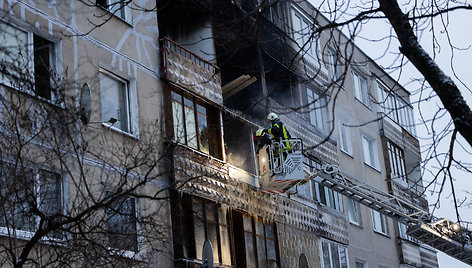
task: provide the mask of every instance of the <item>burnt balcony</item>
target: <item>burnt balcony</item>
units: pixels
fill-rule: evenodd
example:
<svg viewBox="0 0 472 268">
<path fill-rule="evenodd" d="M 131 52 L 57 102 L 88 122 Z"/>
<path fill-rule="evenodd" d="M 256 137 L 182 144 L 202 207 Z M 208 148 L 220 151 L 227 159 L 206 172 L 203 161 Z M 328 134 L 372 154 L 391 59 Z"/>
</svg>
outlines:
<svg viewBox="0 0 472 268">
<path fill-rule="evenodd" d="M 219 68 L 210 62 L 203 59 L 191 51 L 171 40 L 167 38 L 161 39 L 162 67 L 164 74 L 164 79 L 169 82 L 193 92 L 209 100 L 218 104 L 222 104 L 223 102 L 221 83 L 221 77 Z"/>
</svg>

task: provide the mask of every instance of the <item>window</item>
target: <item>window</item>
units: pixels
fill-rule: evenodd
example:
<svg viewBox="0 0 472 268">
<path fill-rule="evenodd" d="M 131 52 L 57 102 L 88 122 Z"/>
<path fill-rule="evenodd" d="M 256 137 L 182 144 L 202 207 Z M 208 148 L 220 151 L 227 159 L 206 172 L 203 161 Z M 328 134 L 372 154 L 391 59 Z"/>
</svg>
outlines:
<svg viewBox="0 0 472 268">
<path fill-rule="evenodd" d="M 312 89 L 307 87 L 307 100 L 309 111 L 310 123 L 318 128 L 322 130 L 324 129 L 324 123 L 326 115 L 326 101 L 324 97 L 317 93 Z"/>
<path fill-rule="evenodd" d="M 361 225 L 361 221 L 360 206 L 358 202 L 352 199 L 348 198 L 347 200 L 348 206 L 348 214 L 350 223 L 352 223 L 359 226 Z"/>
<path fill-rule="evenodd" d="M 370 99 L 368 90 L 368 86 L 367 79 L 356 71 L 352 71 L 353 80 L 354 90 L 355 97 L 368 107 L 370 107 Z"/>
<path fill-rule="evenodd" d="M 367 263 L 366 261 L 356 260 L 355 263 L 355 268 L 367 268 Z"/>
<path fill-rule="evenodd" d="M 0 22 L 0 43 L 3 47 L 0 51 L 0 81 L 5 84 L 12 87 L 29 92 L 39 97 L 49 100 L 55 100 L 58 96 L 53 84 L 56 74 L 56 45 L 55 43 L 36 34 L 30 31 L 22 30 L 6 23 Z"/>
<path fill-rule="evenodd" d="M 279 262 L 277 257 L 276 236 L 276 230 L 274 225 L 265 221 L 261 218 L 257 218 L 235 211 L 232 212 L 236 261 L 236 267 L 251 267 L 268 268 L 276 266 L 274 267 L 279 267 Z"/>
<path fill-rule="evenodd" d="M 341 65 L 340 60 L 340 56 L 338 52 L 331 48 L 328 48 L 328 54 L 330 69 L 331 78 L 333 81 L 340 82 L 339 80 L 340 80 L 342 73 Z"/>
<path fill-rule="evenodd" d="M 375 139 L 367 136 L 362 135 L 361 137 L 362 141 L 363 155 L 364 159 L 364 163 L 374 168 L 375 169 L 379 170 L 379 163 L 377 151 L 377 144 Z"/>
<path fill-rule="evenodd" d="M 387 148 L 389 161 L 390 175 L 390 179 L 394 180 L 397 179 L 407 182 L 406 168 L 405 163 L 405 157 L 403 149 L 402 149 L 395 144 L 390 141 L 387 140 L 386 145 L 387 143 Z"/>
<path fill-rule="evenodd" d="M 347 248 L 343 245 L 323 239 L 321 241 L 322 263 L 322 268 L 348 268 L 348 261 Z"/>
<path fill-rule="evenodd" d="M 292 8 L 292 22 L 293 38 L 297 44 L 299 49 L 303 48 L 303 52 L 302 55 L 306 53 L 312 58 L 311 60 L 319 59 L 320 48 L 319 47 L 319 35 L 312 35 L 314 30 L 314 20 L 307 17 L 297 10 Z"/>
<path fill-rule="evenodd" d="M 129 23 L 131 23 L 131 10 L 129 6 L 130 1 L 124 0 L 97 0 L 95 5 L 97 5 L 109 11 L 109 12 L 122 19 Z"/>
<path fill-rule="evenodd" d="M 413 117 L 413 107 L 401 98 L 392 92 L 388 87 L 384 85 L 381 81 L 377 80 L 378 89 L 380 98 L 379 103 L 382 109 L 383 113 L 405 129 L 412 135 L 416 135 L 416 130 Z"/>
<path fill-rule="evenodd" d="M 316 197 L 317 201 L 324 205 L 325 205 L 338 211 L 343 212 L 344 208 L 343 207 L 343 201 L 342 195 L 327 187 L 317 182 L 314 182 L 315 184 Z"/>
<path fill-rule="evenodd" d="M 137 130 L 136 105 L 137 107 L 136 101 L 135 90 L 130 90 L 130 82 L 100 68 L 100 81 L 102 113 L 102 122 L 114 128 L 133 135 L 137 134 Z"/>
<path fill-rule="evenodd" d="M 372 212 L 372 217 L 373 227 L 374 231 L 387 235 L 388 233 L 387 223 L 387 219 L 385 215 L 375 210 L 371 210 Z"/>
<path fill-rule="evenodd" d="M 339 133 L 340 145 L 340 149 L 347 154 L 352 156 L 353 153 L 351 135 L 351 128 L 342 122 L 340 122 L 339 125 Z"/>
<path fill-rule="evenodd" d="M 287 10 L 286 3 L 282 1 L 274 0 L 264 0 L 259 4 L 263 4 L 266 6 L 262 6 L 264 16 L 278 27 L 285 32 L 287 29 Z"/>
<path fill-rule="evenodd" d="M 181 260 L 182 258 L 191 260 L 202 259 L 202 251 L 203 245 L 206 240 L 210 241 L 213 247 L 214 264 L 227 265 L 231 265 L 231 259 L 229 234 L 227 222 L 227 211 L 216 203 L 202 198 L 188 195 L 182 195 L 178 193 L 174 193 L 171 199 L 172 205 L 172 220 L 173 228 L 178 231 L 174 232 L 174 251 L 177 258 Z"/>
<path fill-rule="evenodd" d="M 137 226 L 136 201 L 134 197 L 121 197 L 111 204 L 106 210 L 107 224 L 108 244 L 110 248 L 127 251 L 138 252 Z"/>
<path fill-rule="evenodd" d="M 197 101 L 195 98 L 172 91 L 171 94 L 172 102 L 172 106 L 174 139 L 178 142 L 186 145 L 190 147 L 219 158 L 221 157 L 221 151 L 219 139 L 219 112 L 206 106 L 202 103 Z"/>
<path fill-rule="evenodd" d="M 47 216 L 63 213 L 63 194 L 62 179 L 59 174 L 48 170 L 31 168 L 15 170 L 11 164 L 2 163 L 0 170 L 0 187 L 2 210 L 0 213 L 0 233 L 8 235 L 12 233 L 5 228 L 10 228 L 15 231 L 15 235 L 22 237 L 27 237 L 38 228 L 39 220 L 38 212 L 35 212 L 33 205 L 37 206 L 40 212 Z M 53 232 L 48 236 L 56 238 L 61 238 L 61 232 Z"/>
<path fill-rule="evenodd" d="M 419 242 L 418 240 L 407 234 L 407 229 L 408 229 L 407 225 L 400 222 L 398 222 L 399 233 L 399 237 L 407 240 L 415 242 Z"/>
</svg>

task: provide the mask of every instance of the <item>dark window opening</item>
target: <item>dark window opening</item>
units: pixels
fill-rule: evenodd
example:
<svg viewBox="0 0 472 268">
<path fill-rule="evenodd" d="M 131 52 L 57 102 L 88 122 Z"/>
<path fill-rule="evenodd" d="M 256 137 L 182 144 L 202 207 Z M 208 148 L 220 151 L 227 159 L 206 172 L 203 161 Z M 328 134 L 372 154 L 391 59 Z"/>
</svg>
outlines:
<svg viewBox="0 0 472 268">
<path fill-rule="evenodd" d="M 39 36 L 35 35 L 33 40 L 34 48 L 34 79 L 35 83 L 34 87 L 34 91 L 37 96 L 50 100 L 51 100 L 52 96 L 52 77 L 53 71 L 51 61 L 52 63 L 53 47 L 53 43 Z"/>
<path fill-rule="evenodd" d="M 226 156 L 226 161 L 232 165 L 253 174 L 256 174 L 256 170 L 252 137 L 253 137 L 255 130 L 252 126 L 237 118 L 225 112 L 223 119 Z"/>
</svg>

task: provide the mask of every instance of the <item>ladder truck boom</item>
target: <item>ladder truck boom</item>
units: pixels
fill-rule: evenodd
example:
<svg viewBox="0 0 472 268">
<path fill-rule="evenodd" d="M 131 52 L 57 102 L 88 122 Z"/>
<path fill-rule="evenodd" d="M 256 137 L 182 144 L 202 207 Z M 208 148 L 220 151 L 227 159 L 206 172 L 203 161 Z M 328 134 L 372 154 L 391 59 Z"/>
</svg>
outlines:
<svg viewBox="0 0 472 268">
<path fill-rule="evenodd" d="M 331 189 L 387 216 L 407 225 L 408 229 L 407 233 L 412 237 L 423 243 L 439 250 L 465 263 L 472 265 L 472 232 L 468 225 L 461 226 L 446 219 L 438 219 L 425 210 L 400 197 L 392 195 L 370 185 L 363 181 L 347 176 L 337 166 L 326 163 L 314 157 L 304 154 L 303 145 L 301 139 L 288 139 L 265 146 L 258 152 L 260 175 L 260 190 L 267 194 L 284 193 L 298 184 L 313 180 Z M 313 166 L 307 163 L 306 159 L 312 160 Z M 290 150 L 284 147 L 288 142 Z"/>
</svg>

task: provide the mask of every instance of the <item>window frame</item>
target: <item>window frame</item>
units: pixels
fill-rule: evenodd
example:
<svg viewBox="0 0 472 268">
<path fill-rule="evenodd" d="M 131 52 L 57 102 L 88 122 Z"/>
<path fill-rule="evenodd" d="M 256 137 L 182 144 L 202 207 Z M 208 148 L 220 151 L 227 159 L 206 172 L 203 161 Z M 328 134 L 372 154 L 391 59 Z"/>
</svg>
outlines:
<svg viewBox="0 0 472 268">
<path fill-rule="evenodd" d="M 340 145 L 339 147 L 341 151 L 352 157 L 353 155 L 352 135 L 351 131 L 351 127 L 347 126 L 343 121 L 339 121 L 339 135 Z"/>
<path fill-rule="evenodd" d="M 261 267 L 261 256 L 265 256 L 264 260 L 267 268 L 271 266 L 269 260 L 275 261 L 276 265 L 280 266 L 280 257 L 279 255 L 277 229 L 276 224 L 265 220 L 260 217 L 250 215 L 236 210 L 232 210 L 233 236 L 237 236 L 242 238 L 242 241 L 234 239 L 234 254 L 237 254 L 238 249 L 240 250 L 244 250 L 244 254 L 241 255 L 239 262 L 243 262 L 248 267 Z M 269 259 L 269 246 L 268 248 L 269 241 L 272 241 L 272 246 L 270 250 L 273 250 L 272 254 L 275 254 L 275 259 Z M 263 242 L 264 253 L 257 252 L 262 248 L 258 246 L 259 241 Z M 269 225 L 272 230 L 272 237 L 269 237 L 267 231 Z M 248 256 L 247 251 L 255 253 Z M 262 235 L 257 231 L 261 231 L 260 227 L 262 227 Z M 248 265 L 248 260 L 250 264 L 254 264 L 254 266 Z M 236 221 L 235 217 L 240 219 Z M 235 265 L 239 265 L 237 261 Z M 244 243 L 243 245 L 238 243 Z"/>
<path fill-rule="evenodd" d="M 131 137 L 138 138 L 139 136 L 137 99 L 136 90 L 136 84 L 134 79 L 127 79 L 119 75 L 104 68 L 100 67 L 99 70 L 100 94 L 101 116 L 101 122 L 103 126 L 109 128 L 113 130 Z M 126 127 L 128 129 L 122 129 L 122 126 L 117 126 L 117 122 L 121 122 L 120 118 L 114 118 L 119 120 L 113 123 L 109 120 L 115 117 L 104 118 L 105 115 L 104 110 L 104 103 L 105 97 L 104 91 L 107 90 L 103 88 L 104 82 L 102 77 L 106 77 L 106 78 L 122 84 L 124 87 L 124 97 L 125 97 L 123 105 L 125 106 L 126 110 L 126 118 L 127 122 Z"/>
<path fill-rule="evenodd" d="M 319 34 L 314 35 L 311 40 L 310 44 L 306 43 L 310 40 L 305 40 L 305 36 L 311 36 L 312 31 L 312 27 L 314 27 L 314 19 L 310 19 L 302 10 L 292 5 L 290 9 L 290 14 L 291 18 L 290 23 L 290 35 L 297 45 L 298 50 L 305 46 L 305 48 L 300 54 L 306 58 L 305 56 L 308 55 L 308 59 L 316 66 L 320 66 L 321 56 L 321 51 L 320 38 Z M 306 25 L 299 25 L 295 26 L 296 22 L 295 20 L 296 16 L 299 19 L 298 22 L 302 21 Z"/>
<path fill-rule="evenodd" d="M 32 179 L 33 186 L 37 204 L 42 204 L 43 201 L 41 196 L 42 180 L 41 173 L 43 172 L 52 173 L 56 175 L 58 180 L 60 184 L 58 188 L 55 188 L 60 190 L 60 197 L 58 201 L 61 206 L 58 211 L 63 214 L 66 214 L 66 201 L 67 199 L 65 189 L 66 180 L 64 175 L 57 171 L 53 169 L 46 167 L 32 167 L 31 171 L 34 175 Z M 27 240 L 32 238 L 38 228 L 39 222 L 39 216 L 33 216 L 32 223 L 33 221 L 34 226 L 32 230 L 26 230 L 18 229 L 7 226 L 0 226 L 0 237 L 13 237 L 24 240 Z M 65 237 L 63 238 L 58 238 L 51 235 L 47 235 L 40 240 L 44 241 L 59 242 L 64 241 Z M 2 165 L 8 165 L 10 164 L 7 160 Z"/>
<path fill-rule="evenodd" d="M 371 209 L 372 223 L 372 225 L 374 232 L 384 235 L 389 236 L 388 219 L 386 218 L 388 217 L 383 214 L 373 209 Z M 377 221 L 380 220 L 380 222 Z"/>
<path fill-rule="evenodd" d="M 376 139 L 364 134 L 361 134 L 361 143 L 364 163 L 369 166 L 378 171 L 380 171 L 380 165 L 378 149 L 377 141 Z M 366 150 L 366 143 L 368 148 L 367 153 Z"/>
<path fill-rule="evenodd" d="M 176 142 L 204 154 L 209 155 L 218 159 L 222 159 L 221 140 L 221 126 L 222 116 L 220 112 L 217 116 L 212 116 L 212 110 L 216 110 L 216 109 L 203 100 L 185 91 L 172 88 L 169 92 L 169 100 L 170 120 L 171 138 Z M 201 107 L 205 109 L 205 119 L 206 129 L 207 136 L 205 140 L 207 144 L 205 150 L 202 150 L 202 138 L 200 126 L 199 115 L 202 114 L 198 111 L 198 107 Z M 192 112 L 191 122 L 195 132 L 195 137 L 193 138 L 189 137 L 187 120 L 186 115 L 186 107 L 190 108 Z M 193 146 L 189 142 L 189 139 L 195 140 L 197 146 Z M 183 132 L 183 136 L 178 138 L 176 132 Z M 211 125 L 213 124 L 218 125 L 213 132 Z M 185 104 L 186 100 L 192 104 L 191 107 Z M 177 110 L 178 112 L 180 117 L 176 118 Z M 175 98 L 173 97 L 179 97 L 179 101 Z M 176 120 L 181 122 L 176 124 Z"/>
<path fill-rule="evenodd" d="M 125 195 L 124 198 L 130 198 L 134 200 L 134 227 L 136 231 L 136 234 L 134 234 L 136 243 L 136 251 L 125 249 L 120 248 L 116 248 L 109 244 L 107 245 L 107 249 L 113 253 L 126 258 L 130 258 L 139 257 L 143 252 L 142 238 L 139 234 L 140 230 L 140 226 L 138 218 L 139 204 L 138 198 L 131 196 Z M 110 243 L 111 241 L 109 236 L 110 234 L 107 210 L 108 206 L 105 210 L 106 224 L 106 228 L 107 242 Z"/>
<path fill-rule="evenodd" d="M 360 206 L 359 202 L 356 201 L 350 198 L 347 198 L 348 216 L 349 222 L 360 227 L 362 226 L 362 219 L 361 215 Z"/>
<path fill-rule="evenodd" d="M 346 246 L 327 239 L 322 238 L 318 241 L 320 241 L 319 245 L 320 259 L 321 268 L 328 268 L 335 267 L 348 268 L 349 266 L 349 260 L 348 247 L 346 247 Z M 325 255 L 324 246 L 325 245 L 327 245 L 328 253 L 327 251 L 328 256 Z M 341 251 L 344 251 L 344 261 L 343 263 L 342 256 Z M 333 253 L 333 248 L 337 248 L 337 253 Z M 325 265 L 326 260 L 329 260 L 329 266 Z M 335 260 L 335 259 L 336 255 L 338 259 L 337 266 Z M 327 259 L 325 258 L 328 257 Z"/>
<path fill-rule="evenodd" d="M 0 77 L 0 83 L 17 90 L 47 102 L 54 103 L 59 99 L 58 93 L 53 90 L 53 86 L 54 78 L 61 77 L 62 73 L 62 51 L 61 40 L 56 37 L 35 28 L 15 18 L 0 18 L 0 24 L 3 24 L 7 27 L 11 27 L 16 30 L 25 33 L 26 37 L 26 47 L 27 67 L 26 74 L 29 81 L 33 82 L 33 88 L 26 89 L 4 78 Z M 51 48 L 49 52 L 49 62 L 48 64 L 50 69 L 50 98 L 43 97 L 36 93 L 37 82 L 35 80 L 35 60 L 34 41 L 35 37 L 43 39 L 51 44 Z"/>
<path fill-rule="evenodd" d="M 328 121 L 327 114 L 327 103 L 326 96 L 318 90 L 313 87 L 315 86 L 307 84 L 306 87 L 307 103 L 309 122 L 314 126 L 322 131 L 326 131 L 327 127 L 326 121 Z"/>
<path fill-rule="evenodd" d="M 355 268 L 359 268 L 357 266 L 357 264 L 359 264 L 363 266 L 360 268 L 368 268 L 368 262 L 365 260 L 363 260 L 356 258 L 354 264 L 355 264 Z"/>
<path fill-rule="evenodd" d="M 414 121 L 413 108 L 410 104 L 399 96 L 394 92 L 386 85 L 381 80 L 377 79 L 377 87 L 379 99 L 378 103 L 379 103 L 382 112 L 389 118 L 404 129 L 408 131 L 411 135 L 416 136 L 416 129 Z"/>
<path fill-rule="evenodd" d="M 316 200 L 321 204 L 344 214 L 343 195 L 327 187 L 316 181 L 316 180 L 320 180 L 316 177 L 314 182 L 315 186 L 316 187 L 314 187 Z"/>
<path fill-rule="evenodd" d="M 328 51 L 327 49 L 328 54 L 330 77 L 333 81 L 337 83 L 341 82 L 340 79 L 342 75 L 341 64 L 340 57 L 340 53 L 331 47 L 328 47 Z"/>
<path fill-rule="evenodd" d="M 370 94 L 369 89 L 368 78 L 359 71 L 352 69 L 351 74 L 352 74 L 352 78 L 355 98 L 357 99 L 367 107 L 370 109 L 371 107 Z"/>
<path fill-rule="evenodd" d="M 133 21 L 132 12 L 131 8 L 130 8 L 128 3 L 127 5 L 125 0 L 96 0 L 95 5 L 105 10 L 114 16 L 127 23 L 131 25 Z M 116 6 L 121 4 L 121 5 L 125 4 L 126 5 L 120 7 L 116 7 Z M 104 3 L 99 3 L 101 2 L 106 2 Z"/>
<path fill-rule="evenodd" d="M 405 154 L 404 150 L 394 143 L 387 139 L 386 144 L 387 155 L 389 162 L 389 173 L 390 179 L 395 181 L 404 183 L 404 184 L 408 185 L 408 175 L 406 171 L 406 163 Z"/>
</svg>

